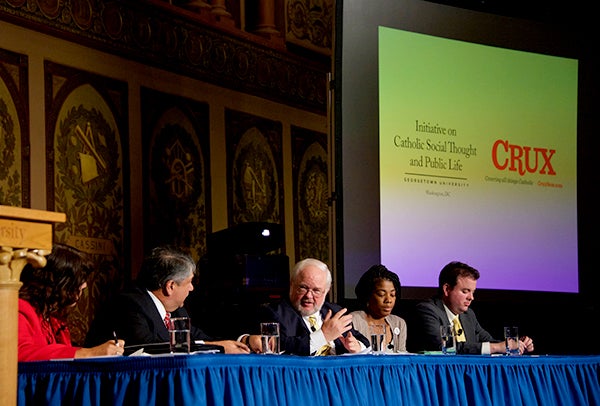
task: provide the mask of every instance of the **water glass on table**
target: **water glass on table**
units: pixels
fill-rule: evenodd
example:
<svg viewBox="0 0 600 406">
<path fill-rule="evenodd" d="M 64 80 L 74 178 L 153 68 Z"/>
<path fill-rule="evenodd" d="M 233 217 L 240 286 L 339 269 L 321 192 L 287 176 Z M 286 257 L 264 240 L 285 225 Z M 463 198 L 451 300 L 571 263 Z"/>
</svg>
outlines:
<svg viewBox="0 0 600 406">
<path fill-rule="evenodd" d="M 176 317 L 170 319 L 168 330 L 170 339 L 169 341 L 170 353 L 189 353 L 191 350 L 191 338 L 190 334 L 191 326 L 191 322 L 189 317 Z"/>
<path fill-rule="evenodd" d="M 373 354 L 383 354 L 385 351 L 385 343 L 384 345 L 385 337 L 385 324 L 374 324 L 369 326 L 369 332 L 371 343 L 371 349 Z"/>
<path fill-rule="evenodd" d="M 451 325 L 441 325 L 440 328 L 440 333 L 442 344 L 442 353 L 448 355 L 452 355 L 456 354 L 456 333 L 454 327 Z"/>
<path fill-rule="evenodd" d="M 520 355 L 519 346 L 519 338 L 518 327 L 513 326 L 504 327 L 504 334 L 506 349 L 506 355 L 512 356 L 516 356 Z"/>
<path fill-rule="evenodd" d="M 279 323 L 275 322 L 266 322 L 260 324 L 261 334 L 261 352 L 264 354 L 280 354 L 280 340 Z"/>
</svg>

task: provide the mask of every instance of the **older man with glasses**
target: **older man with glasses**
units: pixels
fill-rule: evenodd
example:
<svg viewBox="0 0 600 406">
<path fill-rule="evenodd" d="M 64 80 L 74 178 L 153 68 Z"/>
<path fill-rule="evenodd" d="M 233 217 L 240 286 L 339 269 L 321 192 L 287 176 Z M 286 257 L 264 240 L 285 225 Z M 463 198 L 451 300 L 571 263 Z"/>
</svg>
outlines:
<svg viewBox="0 0 600 406">
<path fill-rule="evenodd" d="M 279 303 L 271 303 L 260 308 L 258 322 L 278 322 L 280 326 L 280 341 L 281 349 L 285 354 L 306 355 L 332 355 L 348 353 L 357 353 L 365 350 L 369 345 L 369 341 L 361 334 L 352 328 L 352 317 L 346 309 L 325 300 L 331 286 L 332 280 L 331 272 L 324 262 L 312 258 L 307 258 L 297 263 L 292 270 L 290 281 L 289 297 Z M 244 335 L 239 340 L 248 344 L 253 351 L 260 352 L 260 335 Z"/>
</svg>

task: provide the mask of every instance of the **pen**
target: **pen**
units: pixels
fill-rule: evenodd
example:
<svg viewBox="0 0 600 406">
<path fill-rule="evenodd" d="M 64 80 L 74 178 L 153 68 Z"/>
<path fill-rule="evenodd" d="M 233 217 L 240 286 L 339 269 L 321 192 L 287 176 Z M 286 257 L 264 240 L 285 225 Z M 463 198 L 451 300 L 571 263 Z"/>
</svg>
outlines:
<svg viewBox="0 0 600 406">
<path fill-rule="evenodd" d="M 116 331 L 113 331 L 113 334 L 115 345 L 119 346 L 117 345 L 119 345 L 117 337 Z"/>
</svg>

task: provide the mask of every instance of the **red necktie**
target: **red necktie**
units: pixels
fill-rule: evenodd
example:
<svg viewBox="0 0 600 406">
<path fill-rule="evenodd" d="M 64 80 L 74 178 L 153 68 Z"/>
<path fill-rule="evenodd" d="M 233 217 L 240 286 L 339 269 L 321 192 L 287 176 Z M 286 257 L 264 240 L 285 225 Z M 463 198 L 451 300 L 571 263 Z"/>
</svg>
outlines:
<svg viewBox="0 0 600 406">
<path fill-rule="evenodd" d="M 171 320 L 170 318 L 170 314 L 171 313 L 167 312 L 166 313 L 164 320 L 165 325 L 167 329 L 170 329 Z"/>
</svg>

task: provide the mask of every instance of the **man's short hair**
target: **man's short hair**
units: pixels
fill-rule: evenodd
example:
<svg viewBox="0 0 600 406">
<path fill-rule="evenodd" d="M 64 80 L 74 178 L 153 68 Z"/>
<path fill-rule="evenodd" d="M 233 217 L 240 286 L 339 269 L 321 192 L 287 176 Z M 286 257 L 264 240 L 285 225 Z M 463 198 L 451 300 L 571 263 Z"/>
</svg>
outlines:
<svg viewBox="0 0 600 406">
<path fill-rule="evenodd" d="M 137 281 L 139 285 L 151 291 L 157 290 L 163 287 L 168 281 L 172 280 L 179 283 L 188 278 L 196 272 L 196 265 L 191 256 L 177 249 L 167 246 L 161 246 L 153 249 L 150 254 L 143 261 L 140 272 L 137 277 Z"/>
<path fill-rule="evenodd" d="M 444 285 L 447 284 L 452 288 L 457 284 L 458 277 L 467 277 L 478 281 L 480 274 L 478 270 L 464 263 L 456 261 L 452 261 L 443 267 L 443 268 L 440 272 L 438 280 L 438 292 L 441 293 Z"/>
</svg>

